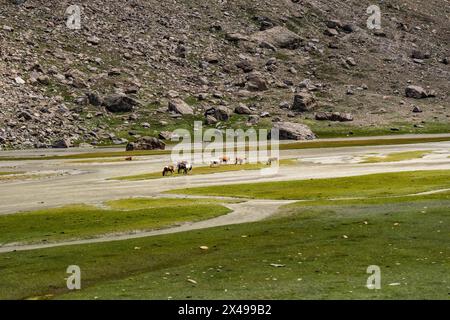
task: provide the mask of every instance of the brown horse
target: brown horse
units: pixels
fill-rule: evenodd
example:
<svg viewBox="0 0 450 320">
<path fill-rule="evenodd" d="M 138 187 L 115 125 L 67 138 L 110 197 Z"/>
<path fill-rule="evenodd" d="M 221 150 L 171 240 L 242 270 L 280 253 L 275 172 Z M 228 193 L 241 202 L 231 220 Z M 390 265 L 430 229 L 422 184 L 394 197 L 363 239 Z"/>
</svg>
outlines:
<svg viewBox="0 0 450 320">
<path fill-rule="evenodd" d="M 226 164 L 230 161 L 230 158 L 227 156 L 223 156 L 219 159 L 221 163 Z"/>
<path fill-rule="evenodd" d="M 165 166 L 163 170 L 162 175 L 165 176 L 169 173 L 171 173 L 171 175 L 173 175 L 175 171 L 174 166 Z"/>
</svg>

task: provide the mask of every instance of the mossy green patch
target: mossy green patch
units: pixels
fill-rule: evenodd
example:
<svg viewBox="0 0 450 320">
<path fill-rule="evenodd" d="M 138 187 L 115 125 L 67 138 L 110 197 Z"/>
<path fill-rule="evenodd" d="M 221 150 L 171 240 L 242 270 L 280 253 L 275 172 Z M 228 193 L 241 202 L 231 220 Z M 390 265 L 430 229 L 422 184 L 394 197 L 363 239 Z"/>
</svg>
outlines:
<svg viewBox="0 0 450 320">
<path fill-rule="evenodd" d="M 0 172 L 0 176 L 6 176 L 18 174 L 22 174 L 25 172 Z"/>
<path fill-rule="evenodd" d="M 0 243 L 4 244 L 17 242 L 26 243 L 52 242 L 85 238 L 92 238 L 107 234 L 132 232 L 137 230 L 144 231 L 165 228 L 181 223 L 203 220 L 226 214 L 231 211 L 218 204 L 214 204 L 209 201 L 204 202 L 200 199 L 195 201 L 181 199 L 177 200 L 169 199 L 145 200 L 139 200 L 140 205 L 135 204 L 137 200 L 133 199 L 110 203 L 111 208 L 101 208 L 85 205 L 73 205 L 60 208 L 50 209 L 0 216 Z"/>
<path fill-rule="evenodd" d="M 14 252 L 0 255 L 0 297 L 4 299 L 18 299 L 32 297 L 67 299 L 306 299 L 448 299 L 450 254 L 447 242 L 450 231 L 449 196 L 441 194 L 414 199 L 403 198 L 398 202 L 328 202 L 311 207 L 289 205 L 283 209 L 281 217 L 259 222 L 132 240 L 22 252 Z M 78 264 L 82 271 L 82 290 L 69 292 L 64 279 L 67 265 Z M 382 290 L 369 290 L 366 286 L 369 275 L 366 270 L 372 264 L 381 268 Z M 209 250 L 202 250 L 199 246 L 207 246 Z"/>
<path fill-rule="evenodd" d="M 413 144 L 426 143 L 441 142 L 450 141 L 450 137 L 427 137 L 407 138 L 397 137 L 399 138 L 375 139 L 361 139 L 337 140 L 317 141 L 297 142 L 285 144 L 280 144 L 280 150 L 306 149 L 325 148 L 357 147 L 368 146 L 392 145 Z"/>
<path fill-rule="evenodd" d="M 363 163 L 373 163 L 394 162 L 405 161 L 409 160 L 418 159 L 422 158 L 430 153 L 430 151 L 407 151 L 409 152 L 404 152 L 392 153 L 385 156 L 373 156 L 365 157 L 362 162 Z"/>
<path fill-rule="evenodd" d="M 197 195 L 209 195 L 213 196 L 217 195 L 247 198 L 298 200 L 308 200 L 363 197 L 380 197 L 406 195 L 434 190 L 450 188 L 450 170 L 443 170 L 441 171 L 423 171 L 391 173 L 376 174 L 341 178 L 321 179 L 246 184 L 232 185 L 224 185 L 219 188 L 215 187 L 204 187 L 187 189 L 183 189 L 170 191 L 170 193 Z"/>
</svg>

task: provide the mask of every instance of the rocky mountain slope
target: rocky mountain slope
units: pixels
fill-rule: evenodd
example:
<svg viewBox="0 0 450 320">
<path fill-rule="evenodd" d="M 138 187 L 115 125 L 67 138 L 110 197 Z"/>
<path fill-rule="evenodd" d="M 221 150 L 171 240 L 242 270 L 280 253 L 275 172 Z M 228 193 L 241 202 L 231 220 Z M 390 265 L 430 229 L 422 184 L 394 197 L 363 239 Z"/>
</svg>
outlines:
<svg viewBox="0 0 450 320">
<path fill-rule="evenodd" d="M 144 135 L 168 137 L 174 128 L 192 128 L 194 119 L 204 121 L 206 125 L 221 128 L 271 127 L 273 123 L 287 121 L 309 125 L 319 137 L 347 134 L 368 134 L 380 132 L 450 132 L 450 65 L 450 2 L 446 0 L 341 1 L 333 0 L 166 0 L 76 0 L 81 9 L 81 30 L 67 28 L 67 9 L 74 1 L 29 0 L 19 5 L 10 0 L 0 0 L 0 147 L 8 148 L 63 146 L 85 142 L 96 144 L 121 144 Z M 369 30 L 366 24 L 369 14 L 365 11 L 372 3 L 381 7 L 382 30 Z"/>
</svg>

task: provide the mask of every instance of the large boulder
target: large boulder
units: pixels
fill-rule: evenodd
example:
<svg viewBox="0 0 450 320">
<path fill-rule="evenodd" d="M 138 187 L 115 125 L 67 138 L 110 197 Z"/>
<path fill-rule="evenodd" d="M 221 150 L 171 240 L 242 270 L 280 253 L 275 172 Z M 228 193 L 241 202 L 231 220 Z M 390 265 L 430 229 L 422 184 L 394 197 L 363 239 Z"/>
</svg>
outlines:
<svg viewBox="0 0 450 320">
<path fill-rule="evenodd" d="M 312 140 L 316 138 L 316 136 L 307 125 L 297 123 L 287 122 L 278 122 L 272 127 L 279 130 L 279 136 L 280 140 Z"/>
<path fill-rule="evenodd" d="M 248 115 L 252 114 L 252 112 L 249 107 L 242 103 L 240 103 L 235 109 L 235 113 L 237 114 L 244 115 Z"/>
<path fill-rule="evenodd" d="M 161 131 L 159 134 L 159 138 L 162 140 L 171 140 L 174 135 L 173 132 L 169 131 Z"/>
<path fill-rule="evenodd" d="M 66 139 L 61 139 L 53 142 L 52 147 L 53 148 L 58 148 L 60 149 L 64 148 L 68 148 L 72 146 L 70 140 Z"/>
<path fill-rule="evenodd" d="M 304 91 L 297 93 L 294 98 L 294 102 L 292 106 L 292 110 L 303 112 L 308 112 L 312 110 L 316 107 L 316 101 L 314 95 L 308 92 Z"/>
<path fill-rule="evenodd" d="M 418 59 L 420 60 L 429 59 L 431 56 L 430 52 L 425 52 L 415 49 L 417 50 L 413 50 L 411 56 L 414 59 Z"/>
<path fill-rule="evenodd" d="M 125 95 L 121 94 L 113 94 L 106 96 L 103 101 L 103 104 L 107 110 L 114 113 L 127 112 L 131 112 L 136 105 L 138 104 L 136 100 Z"/>
<path fill-rule="evenodd" d="M 213 125 L 217 123 L 218 123 L 218 121 L 215 117 L 211 115 L 207 115 L 205 118 L 205 124 L 209 125 Z"/>
<path fill-rule="evenodd" d="M 418 99 L 421 99 L 435 96 L 435 92 L 431 91 L 427 91 L 423 88 L 419 86 L 418 86 L 410 85 L 412 86 L 408 86 L 405 90 L 405 93 L 406 97 Z"/>
<path fill-rule="evenodd" d="M 90 104 L 94 106 L 100 106 L 102 103 L 102 99 L 98 93 L 96 92 L 87 92 L 86 95 L 87 98 L 89 103 Z"/>
<path fill-rule="evenodd" d="M 354 120 L 353 115 L 350 113 L 330 112 L 318 112 L 320 113 L 316 113 L 315 118 L 316 120 L 321 121 L 332 121 L 345 122 L 349 122 Z"/>
<path fill-rule="evenodd" d="M 157 138 L 145 136 L 141 138 L 135 142 L 128 143 L 126 147 L 127 152 L 128 151 L 143 150 L 164 150 L 166 145 L 165 144 L 165 143 L 158 139 Z"/>
<path fill-rule="evenodd" d="M 268 85 L 266 81 L 263 77 L 259 72 L 251 72 L 247 77 L 247 86 L 248 90 L 253 91 L 264 91 L 268 90 Z"/>
<path fill-rule="evenodd" d="M 215 106 L 210 108 L 205 111 L 205 117 L 211 116 L 215 118 L 216 120 L 221 121 L 228 121 L 230 118 L 232 114 L 232 110 L 225 106 Z"/>
<path fill-rule="evenodd" d="M 296 49 L 299 47 L 303 39 L 295 33 L 282 26 L 278 26 L 262 31 L 256 33 L 251 36 L 251 40 L 252 40 L 260 44 L 265 43 L 269 43 L 274 46 L 279 48 Z"/>
<path fill-rule="evenodd" d="M 174 112 L 178 114 L 185 115 L 193 115 L 194 113 L 193 108 L 186 103 L 186 102 L 181 99 L 174 99 L 170 101 L 169 100 L 168 109 L 169 111 Z"/>
</svg>

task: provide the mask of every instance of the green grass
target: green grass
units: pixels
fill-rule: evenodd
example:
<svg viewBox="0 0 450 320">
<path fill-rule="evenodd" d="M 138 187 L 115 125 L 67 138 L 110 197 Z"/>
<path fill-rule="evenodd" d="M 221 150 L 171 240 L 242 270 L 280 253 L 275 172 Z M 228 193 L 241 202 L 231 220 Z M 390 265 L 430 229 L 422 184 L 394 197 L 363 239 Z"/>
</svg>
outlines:
<svg viewBox="0 0 450 320">
<path fill-rule="evenodd" d="M 127 199 L 113 200 L 105 203 L 106 206 L 112 209 L 117 210 L 138 210 L 152 208 L 166 208 L 171 207 L 190 206 L 198 204 L 204 205 L 211 204 L 217 204 L 218 201 L 215 199 L 210 199 L 206 198 L 200 199 L 188 199 L 166 198 L 129 198 Z M 220 203 L 237 203 L 242 202 L 241 200 L 220 200 Z"/>
<path fill-rule="evenodd" d="M 290 205 L 284 208 L 281 217 L 261 222 L 125 241 L 0 254 L 0 298 L 9 299 L 36 297 L 66 299 L 215 299 L 447 299 L 450 288 L 448 235 L 450 231 L 450 193 L 429 196 L 351 201 L 326 202 L 307 205 L 303 203 Z M 69 292 L 65 287 L 66 267 L 75 264 L 82 269 L 82 291 Z M 368 276 L 366 270 L 369 265 L 377 265 L 381 267 L 382 290 L 369 290 L 365 287 Z M 199 246 L 208 246 L 210 250 L 201 250 Z M 273 264 L 285 266 L 277 268 Z M 390 287 L 391 283 L 401 283 Z M 195 280 L 196 284 L 187 280 Z"/>
<path fill-rule="evenodd" d="M 229 209 L 218 204 L 214 204 L 207 200 L 163 199 L 133 199 L 110 202 L 111 209 L 106 209 L 85 205 L 73 205 L 60 208 L 50 209 L 0 216 L 0 244 L 20 242 L 26 243 L 53 242 L 85 238 L 91 238 L 105 234 L 131 232 L 137 230 L 144 231 L 164 228 L 186 222 L 197 221 L 215 217 L 229 213 Z"/>
<path fill-rule="evenodd" d="M 189 105 L 192 106 L 196 106 L 200 104 L 200 102 L 196 97 L 192 96 L 188 96 L 184 101 Z"/>
<path fill-rule="evenodd" d="M 352 140 L 324 141 L 317 141 L 299 142 L 280 145 L 280 150 L 304 149 L 323 148 L 356 147 L 369 146 L 392 145 L 415 144 L 422 143 L 426 143 L 441 142 L 450 141 L 450 137 L 436 137 L 414 138 L 402 138 L 398 138 L 380 139 L 370 139 Z"/>
<path fill-rule="evenodd" d="M 25 172 L 21 171 L 19 172 L 0 172 L 0 176 L 6 176 L 13 175 L 22 174 Z"/>
<path fill-rule="evenodd" d="M 424 156 L 428 155 L 432 151 L 407 151 L 409 152 L 404 152 L 392 153 L 385 156 L 373 156 L 367 157 L 360 163 L 374 163 L 395 162 L 404 161 L 423 158 Z"/>
<path fill-rule="evenodd" d="M 124 162 L 128 161 L 124 158 L 109 158 L 101 159 L 95 158 L 97 159 L 78 160 L 70 162 L 76 164 L 83 164 L 108 163 L 113 163 Z M 133 160 L 135 161 L 139 159 L 134 158 Z"/>
<path fill-rule="evenodd" d="M 450 133 L 450 127 L 449 123 L 444 123 L 428 122 L 422 125 L 423 127 L 417 128 L 412 126 L 411 123 L 393 123 L 386 125 L 379 125 L 371 127 L 369 126 L 361 126 L 350 123 L 333 123 L 331 124 L 327 121 L 304 120 L 305 124 L 308 124 L 314 133 L 320 138 L 356 137 L 383 136 L 395 136 L 405 134 L 429 134 Z M 398 129 L 398 131 L 391 131 L 393 127 Z"/>
<path fill-rule="evenodd" d="M 254 170 L 258 170 L 270 167 L 263 163 L 258 163 L 256 164 L 251 164 L 235 165 L 233 164 L 223 165 L 216 167 L 205 166 L 199 167 L 194 167 L 193 171 L 188 174 L 190 175 L 199 175 L 219 173 L 228 172 L 239 171 Z M 172 178 L 176 177 L 183 176 L 176 173 L 163 177 L 161 172 L 152 172 L 152 173 L 120 177 L 109 179 L 112 180 L 134 181 L 167 178 Z M 284 159 L 280 161 L 280 165 L 295 165 L 297 161 L 290 159 Z"/>
<path fill-rule="evenodd" d="M 309 200 L 322 199 L 366 197 L 382 197 L 393 196 L 417 193 L 441 189 L 450 188 L 450 170 L 444 170 L 442 171 L 424 171 L 378 174 L 351 177 L 327 179 L 318 179 L 260 183 L 232 185 L 224 185 L 219 188 L 215 187 L 205 187 L 186 189 L 173 190 L 168 193 L 196 195 L 209 195 L 214 196 L 218 195 L 244 198 Z"/>
</svg>

